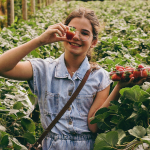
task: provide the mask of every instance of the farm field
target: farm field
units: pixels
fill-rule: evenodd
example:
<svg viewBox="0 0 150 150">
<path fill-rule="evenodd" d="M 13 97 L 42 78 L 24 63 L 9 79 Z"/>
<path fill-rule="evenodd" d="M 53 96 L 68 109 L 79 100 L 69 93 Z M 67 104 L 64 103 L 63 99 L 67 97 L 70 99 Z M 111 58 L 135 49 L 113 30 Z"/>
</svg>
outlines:
<svg viewBox="0 0 150 150">
<path fill-rule="evenodd" d="M 98 44 L 94 49 L 92 61 L 99 63 L 99 65 L 109 72 L 117 65 L 126 66 L 131 66 L 135 68 L 141 63 L 144 67 L 150 67 L 150 1 L 144 1 L 140 0 L 134 1 L 123 1 L 90 1 L 86 2 L 78 1 L 71 1 L 67 2 L 63 1 L 57 1 L 47 7 L 36 12 L 34 16 L 26 21 L 20 21 L 7 28 L 3 28 L 0 34 L 0 55 L 11 48 L 18 46 L 36 37 L 45 31 L 49 26 L 63 21 L 63 20 L 73 9 L 84 6 L 94 10 L 97 15 L 101 25 Z M 141 150 L 144 149 L 149 149 L 150 141 L 150 125 L 149 127 L 150 119 L 150 83 L 146 82 L 141 86 L 137 85 L 131 88 L 124 88 L 119 91 L 121 95 L 119 101 L 113 101 L 109 107 L 98 110 L 95 117 L 90 123 L 98 123 L 99 131 L 96 138 L 94 150 L 111 150 L 122 149 L 137 150 L 139 145 Z M 0 150 L 28 150 L 25 146 L 27 142 L 33 144 L 41 134 L 43 130 L 40 123 L 38 105 L 36 105 L 36 96 L 32 94 L 28 86 L 28 83 L 23 81 L 16 81 L 0 77 Z M 57 58 L 62 54 L 64 50 L 61 41 L 50 45 L 41 46 L 33 51 L 27 56 L 22 61 L 32 58 L 42 58 L 44 59 L 48 57 Z M 117 82 L 115 80 L 110 90 L 112 90 Z"/>
</svg>

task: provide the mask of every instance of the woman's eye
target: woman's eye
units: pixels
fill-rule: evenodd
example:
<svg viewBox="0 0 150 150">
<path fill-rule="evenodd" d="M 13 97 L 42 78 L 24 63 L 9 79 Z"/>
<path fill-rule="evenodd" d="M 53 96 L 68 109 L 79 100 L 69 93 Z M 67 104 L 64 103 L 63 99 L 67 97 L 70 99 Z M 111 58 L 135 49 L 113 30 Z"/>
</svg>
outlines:
<svg viewBox="0 0 150 150">
<path fill-rule="evenodd" d="M 89 35 L 89 33 L 85 32 L 81 32 L 82 35 Z"/>
</svg>

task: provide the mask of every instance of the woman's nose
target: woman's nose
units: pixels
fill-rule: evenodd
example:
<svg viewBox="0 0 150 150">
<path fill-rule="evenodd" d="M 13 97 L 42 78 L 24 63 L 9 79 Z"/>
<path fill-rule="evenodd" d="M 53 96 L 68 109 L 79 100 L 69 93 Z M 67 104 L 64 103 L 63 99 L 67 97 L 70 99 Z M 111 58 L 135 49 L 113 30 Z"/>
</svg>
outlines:
<svg viewBox="0 0 150 150">
<path fill-rule="evenodd" d="M 77 39 L 80 40 L 79 31 L 75 31 L 75 35 L 74 35 L 73 39 Z"/>
</svg>

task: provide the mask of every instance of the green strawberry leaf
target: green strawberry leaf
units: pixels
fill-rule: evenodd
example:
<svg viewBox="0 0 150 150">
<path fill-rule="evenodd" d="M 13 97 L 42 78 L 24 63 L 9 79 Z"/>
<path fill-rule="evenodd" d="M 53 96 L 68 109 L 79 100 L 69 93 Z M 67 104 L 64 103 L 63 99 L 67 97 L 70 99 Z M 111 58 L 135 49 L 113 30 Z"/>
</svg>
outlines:
<svg viewBox="0 0 150 150">
<path fill-rule="evenodd" d="M 128 130 L 129 134 L 134 136 L 138 138 L 143 138 L 146 133 L 146 129 L 144 127 L 140 126 L 137 126 L 133 127 L 133 129 Z"/>
<path fill-rule="evenodd" d="M 75 28 L 71 26 L 69 29 L 71 32 L 75 32 L 77 30 Z"/>
</svg>

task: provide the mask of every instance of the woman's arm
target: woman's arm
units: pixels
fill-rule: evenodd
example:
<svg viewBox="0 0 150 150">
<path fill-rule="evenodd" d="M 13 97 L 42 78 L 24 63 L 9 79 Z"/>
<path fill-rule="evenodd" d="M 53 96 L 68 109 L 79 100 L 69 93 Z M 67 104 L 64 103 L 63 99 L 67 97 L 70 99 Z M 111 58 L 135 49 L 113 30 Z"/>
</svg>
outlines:
<svg viewBox="0 0 150 150">
<path fill-rule="evenodd" d="M 20 46 L 7 51 L 0 56 L 0 76 L 1 76 L 14 79 L 21 80 L 27 80 L 31 78 L 32 78 L 32 67 L 29 61 L 23 62 L 19 62 L 20 60 L 33 50 L 39 46 L 39 44 L 38 39 L 34 39 Z"/>
<path fill-rule="evenodd" d="M 20 62 L 22 59 L 23 58 L 33 50 L 40 46 L 47 44 L 53 43 L 54 42 L 66 40 L 66 39 L 64 36 L 65 32 L 67 27 L 64 25 L 60 23 L 59 23 L 49 27 L 45 32 L 38 37 L 22 45 L 7 51 L 3 54 L 0 57 L 0 76 L 18 80 L 27 80 L 31 79 L 33 75 L 32 68 L 32 67 L 29 61 L 24 62 Z"/>
<path fill-rule="evenodd" d="M 110 105 L 110 101 L 114 100 L 118 100 L 119 96 L 120 98 L 119 90 L 120 92 L 120 88 L 118 84 L 117 84 L 109 96 L 110 87 L 111 86 L 109 86 L 103 90 L 97 93 L 96 97 L 93 104 L 90 109 L 88 116 L 88 126 L 90 130 L 94 133 L 96 133 L 98 128 L 97 125 L 98 124 L 90 124 L 91 121 L 90 118 L 95 116 L 95 114 L 100 108 L 107 107 Z"/>
<path fill-rule="evenodd" d="M 137 82 L 134 82 L 134 78 L 131 78 L 129 82 L 121 82 L 121 81 L 117 83 L 117 85 L 115 86 L 113 90 L 110 94 L 109 96 L 109 94 L 110 86 L 99 92 L 97 94 L 93 104 L 92 105 L 89 112 L 88 117 L 88 126 L 90 130 L 94 133 L 96 133 L 98 128 L 97 125 L 98 124 L 90 124 L 91 121 L 90 118 L 95 116 L 95 114 L 100 108 L 107 107 L 110 105 L 110 101 L 117 100 L 119 99 L 120 95 L 119 91 L 120 91 L 121 88 L 127 87 L 131 87 L 135 85 L 139 85 L 143 84 L 143 83 L 145 80 L 145 78 L 142 79 Z"/>
<path fill-rule="evenodd" d="M 98 124 L 90 124 L 91 121 L 90 118 L 95 116 L 95 114 L 100 108 L 106 100 L 109 95 L 110 87 L 109 85 L 108 87 L 101 91 L 97 93 L 93 103 L 89 111 L 88 116 L 88 126 L 90 130 L 94 133 L 96 133 L 98 128 L 97 125 Z"/>
</svg>

